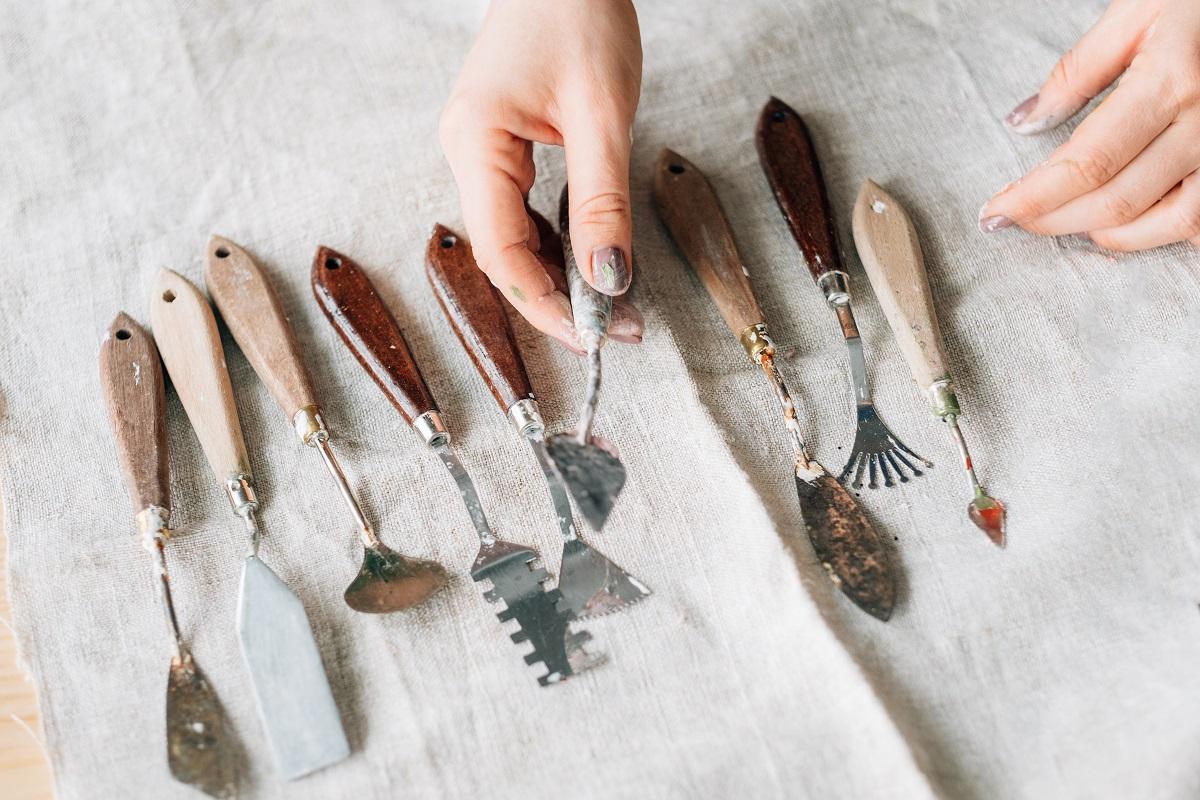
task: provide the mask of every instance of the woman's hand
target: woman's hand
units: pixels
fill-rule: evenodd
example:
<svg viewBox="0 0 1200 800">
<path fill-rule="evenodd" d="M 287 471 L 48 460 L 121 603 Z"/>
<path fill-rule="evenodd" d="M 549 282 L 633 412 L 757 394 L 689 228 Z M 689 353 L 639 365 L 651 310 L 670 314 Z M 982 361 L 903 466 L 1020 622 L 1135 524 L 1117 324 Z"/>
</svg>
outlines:
<svg viewBox="0 0 1200 800">
<path fill-rule="evenodd" d="M 624 294 L 631 282 L 631 224 L 629 174 L 632 126 L 640 92 L 642 52 L 635 9 L 629 0 L 494 0 L 441 117 L 440 141 L 459 188 L 464 219 L 478 264 L 516 309 L 538 329 L 579 350 L 569 302 L 536 255 L 540 240 L 523 203 L 536 178 L 532 152 L 534 142 L 564 146 L 570 190 L 570 236 L 583 275 L 597 290 L 610 295 Z M 610 336 L 621 341 L 640 342 L 644 322 L 629 303 L 615 300 Z"/>
<path fill-rule="evenodd" d="M 1015 225 L 1037 234 L 1054 235 L 1085 233 L 1103 247 L 1124 251 L 1146 249 L 1184 240 L 1200 243 L 1200 40 L 1200 3 L 1196 0 L 1114 0 L 1101 19 L 1058 64 L 1040 92 L 1019 105 L 1004 121 L 1013 131 L 1024 134 L 1038 133 L 1064 122 L 1120 76 L 1120 83 L 1047 160 L 989 200 L 980 213 L 980 229 L 989 233 Z"/>
</svg>

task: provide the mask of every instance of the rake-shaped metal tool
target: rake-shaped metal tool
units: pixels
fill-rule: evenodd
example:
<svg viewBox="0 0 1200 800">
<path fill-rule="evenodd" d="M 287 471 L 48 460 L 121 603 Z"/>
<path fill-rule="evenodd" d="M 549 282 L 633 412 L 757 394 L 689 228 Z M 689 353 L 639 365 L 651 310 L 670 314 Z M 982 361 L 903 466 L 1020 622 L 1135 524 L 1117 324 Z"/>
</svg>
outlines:
<svg viewBox="0 0 1200 800">
<path fill-rule="evenodd" d="M 164 379 L 158 353 L 149 334 L 123 312 L 113 320 L 100 351 L 100 374 L 120 461 L 136 509 L 142 544 L 155 557 L 160 597 L 173 642 L 165 703 L 168 765 L 173 777 L 214 797 L 223 798 L 235 795 L 237 765 L 226 719 L 218 699 L 186 645 L 176 615 L 165 554 L 171 508 L 170 502 Z"/>
<path fill-rule="evenodd" d="M 650 589 L 578 537 L 567 492 L 546 448 L 544 437 L 545 428 L 514 334 L 499 294 L 474 260 L 470 244 L 440 224 L 434 230 L 426 251 L 426 273 L 445 315 L 503 411 L 534 452 L 547 483 L 564 544 L 558 587 L 567 606 L 581 619 L 620 610 L 648 595 Z M 543 255 L 549 243 L 543 240 Z"/>
<path fill-rule="evenodd" d="M 843 482 L 853 474 L 852 487 L 861 489 L 865 473 L 870 488 L 878 488 L 880 475 L 886 487 L 910 480 L 906 470 L 915 477 L 923 474 L 916 462 L 929 468 L 933 464 L 915 453 L 901 442 L 880 419 L 872 400 L 862 343 L 852 309 L 848 275 L 843 268 L 831 209 L 814 146 L 803 119 L 783 101 L 772 97 L 761 112 L 757 125 L 756 140 L 760 161 L 781 210 L 801 251 L 811 275 L 836 315 L 848 349 L 852 382 L 856 400 L 857 426 L 852 452 L 839 476 Z"/>
<path fill-rule="evenodd" d="M 481 547 L 470 571 L 474 581 L 492 584 L 483 594 L 489 602 L 504 601 L 505 609 L 496 615 L 502 621 L 516 620 L 520 629 L 510 636 L 515 643 L 529 642 L 533 649 L 525 657 L 527 664 L 543 663 L 548 672 L 538 679 L 541 685 L 553 684 L 604 662 L 606 657 L 589 654 L 583 647 L 591 637 L 586 631 L 571 632 L 568 627 L 574 616 L 557 590 L 546 591 L 547 571 L 533 566 L 539 555 L 531 548 L 498 539 L 491 529 L 472 480 L 450 446 L 450 438 L 436 404 L 397 322 L 363 271 L 353 260 L 326 247 L 319 248 L 312 267 L 312 287 L 318 303 L 340 337 L 395 407 L 438 456 L 454 480 L 478 535 Z"/>
</svg>

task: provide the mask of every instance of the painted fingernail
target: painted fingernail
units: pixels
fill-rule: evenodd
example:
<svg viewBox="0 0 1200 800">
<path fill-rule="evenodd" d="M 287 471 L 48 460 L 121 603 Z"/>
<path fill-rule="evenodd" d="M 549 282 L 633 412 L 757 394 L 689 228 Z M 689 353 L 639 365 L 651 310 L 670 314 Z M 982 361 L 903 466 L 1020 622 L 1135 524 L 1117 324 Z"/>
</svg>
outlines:
<svg viewBox="0 0 1200 800">
<path fill-rule="evenodd" d="M 1024 123 L 1037 106 L 1039 95 L 1035 94 L 1015 107 L 1004 119 L 1004 123 L 1011 128 L 1016 129 Z"/>
<path fill-rule="evenodd" d="M 612 339 L 626 343 L 641 343 L 644 332 L 644 321 L 637 309 L 628 303 L 619 301 L 614 303 L 609 328 L 609 335 Z"/>
<path fill-rule="evenodd" d="M 1008 228 L 1014 225 L 1014 221 L 1003 215 L 993 215 L 981 218 L 978 223 L 980 231 L 986 233 L 994 233 Z"/>
<path fill-rule="evenodd" d="M 592 254 L 592 277 L 595 287 L 606 294 L 617 295 L 624 293 L 628 289 L 631 279 L 631 275 L 624 254 L 620 248 L 614 247 L 602 247 L 594 250 Z"/>
</svg>

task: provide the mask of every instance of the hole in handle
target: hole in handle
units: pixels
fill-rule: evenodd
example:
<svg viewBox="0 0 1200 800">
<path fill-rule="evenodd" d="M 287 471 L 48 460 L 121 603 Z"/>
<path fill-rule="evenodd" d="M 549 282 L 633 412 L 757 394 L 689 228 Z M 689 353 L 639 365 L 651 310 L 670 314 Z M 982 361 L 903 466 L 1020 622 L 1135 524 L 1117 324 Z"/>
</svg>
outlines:
<svg viewBox="0 0 1200 800">
<path fill-rule="evenodd" d="M 457 241 L 455 236 L 448 235 L 444 237 L 440 240 L 440 246 L 444 249 L 448 249 L 452 248 L 456 245 Z"/>
<path fill-rule="evenodd" d="M 171 303 L 176 299 L 176 297 L 173 291 L 168 289 L 162 293 L 162 298 L 164 302 Z"/>
<path fill-rule="evenodd" d="M 673 163 L 668 166 L 669 171 L 674 174 L 681 174 L 685 172 L 685 168 L 681 164 Z"/>
<path fill-rule="evenodd" d="M 116 330 L 115 335 L 116 339 L 123 341 L 130 339 L 132 334 L 129 330 L 123 328 Z"/>
<path fill-rule="evenodd" d="M 328 257 L 325 262 L 324 266 L 330 270 L 335 270 L 339 268 L 342 264 L 341 259 L 334 257 Z"/>
<path fill-rule="evenodd" d="M 784 122 L 786 118 L 786 113 L 781 110 L 776 110 L 771 113 L 770 118 L 772 122 L 779 123 Z"/>
<path fill-rule="evenodd" d="M 231 255 L 230 250 L 222 246 L 217 248 L 214 253 L 217 258 L 223 259 L 227 258 Z"/>
</svg>

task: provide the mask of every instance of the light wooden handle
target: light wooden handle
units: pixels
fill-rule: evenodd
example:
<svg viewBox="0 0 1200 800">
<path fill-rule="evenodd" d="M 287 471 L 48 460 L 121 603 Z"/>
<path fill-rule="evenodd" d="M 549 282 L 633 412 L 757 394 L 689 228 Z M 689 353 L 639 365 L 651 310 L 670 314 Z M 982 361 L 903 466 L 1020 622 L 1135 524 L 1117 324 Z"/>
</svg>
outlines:
<svg viewBox="0 0 1200 800">
<path fill-rule="evenodd" d="M 317 404 L 309 375 L 301 358 L 295 336 L 276 294 L 263 271 L 243 248 L 224 238 L 214 235 L 208 243 L 205 276 L 206 287 L 226 324 L 244 354 L 277 403 L 291 421 L 302 408 L 315 409 Z"/>
<path fill-rule="evenodd" d="M 151 302 L 151 321 L 157 344 L 168 373 L 215 476 L 223 484 L 240 475 L 249 476 L 250 470 L 239 419 L 214 315 L 207 301 L 194 285 L 177 273 L 163 268 L 159 274 Z"/>
<path fill-rule="evenodd" d="M 860 257 L 881 307 L 917 384 L 926 390 L 937 381 L 948 379 L 942 339 L 917 233 L 908 215 L 899 202 L 872 181 L 868 180 L 862 186 L 853 211 L 853 236 Z"/>
<path fill-rule="evenodd" d="M 136 513 L 152 507 L 169 509 L 169 464 L 165 407 L 165 387 L 159 356 L 153 340 L 147 332 L 123 311 L 112 321 L 100 350 L 100 376 L 121 465 Z"/>
<path fill-rule="evenodd" d="M 763 322 L 763 315 L 753 294 L 748 277 L 734 242 L 732 231 L 713 188 L 703 173 L 683 157 L 668 149 L 663 151 L 656 167 L 653 196 L 658 213 L 680 250 L 716 304 L 729 329 L 739 338 L 748 329 Z"/>
</svg>

